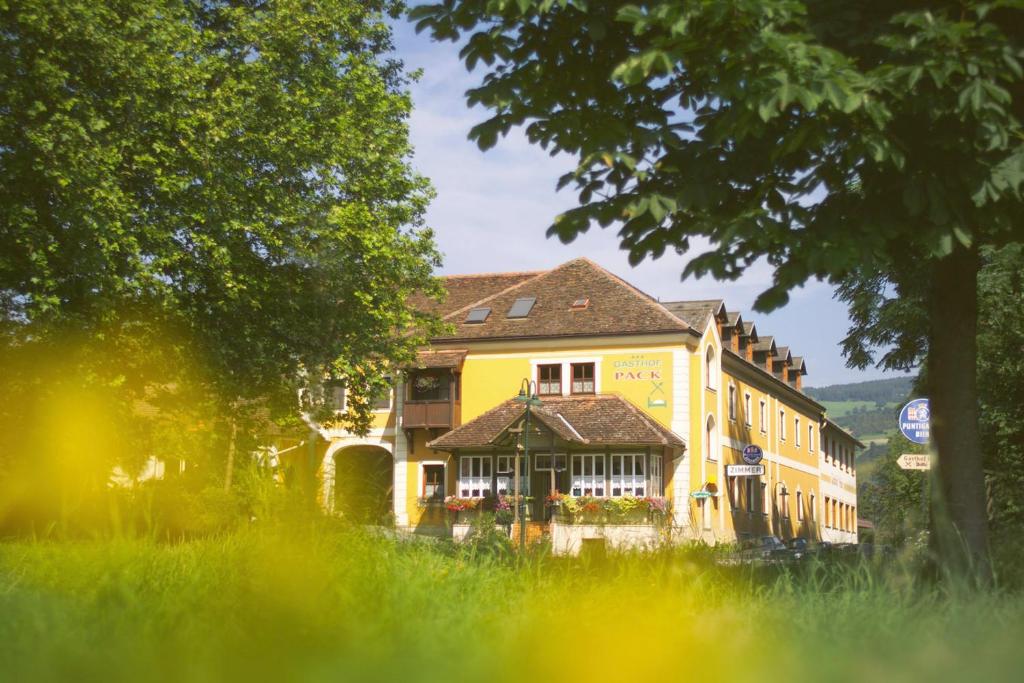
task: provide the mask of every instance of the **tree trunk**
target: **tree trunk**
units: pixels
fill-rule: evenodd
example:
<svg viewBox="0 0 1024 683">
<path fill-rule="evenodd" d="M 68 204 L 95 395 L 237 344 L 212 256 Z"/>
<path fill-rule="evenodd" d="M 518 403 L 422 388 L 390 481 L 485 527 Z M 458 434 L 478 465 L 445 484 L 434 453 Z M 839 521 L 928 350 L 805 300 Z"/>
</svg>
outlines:
<svg viewBox="0 0 1024 683">
<path fill-rule="evenodd" d="M 938 455 L 939 492 L 933 523 L 936 544 L 945 570 L 955 575 L 977 580 L 982 586 L 992 582 L 988 540 L 985 489 L 978 424 L 977 361 L 977 278 L 980 264 L 977 252 L 958 246 L 953 253 L 937 262 L 932 273 L 930 293 L 930 329 L 927 367 L 931 412 L 931 438 Z"/>
<path fill-rule="evenodd" d="M 236 420 L 232 419 L 228 446 L 224 488 L 225 492 L 229 492 L 231 488 L 232 484 L 237 432 L 237 424 Z"/>
</svg>

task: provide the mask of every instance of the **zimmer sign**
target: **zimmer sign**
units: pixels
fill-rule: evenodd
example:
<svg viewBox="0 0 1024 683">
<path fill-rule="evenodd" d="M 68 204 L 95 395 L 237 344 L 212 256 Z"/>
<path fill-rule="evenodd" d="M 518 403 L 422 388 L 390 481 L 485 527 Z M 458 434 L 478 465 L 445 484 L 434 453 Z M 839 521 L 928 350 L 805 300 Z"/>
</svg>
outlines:
<svg viewBox="0 0 1024 683">
<path fill-rule="evenodd" d="M 763 476 L 765 472 L 765 467 L 763 464 L 753 465 L 740 465 L 726 465 L 726 477 L 743 476 Z"/>
</svg>

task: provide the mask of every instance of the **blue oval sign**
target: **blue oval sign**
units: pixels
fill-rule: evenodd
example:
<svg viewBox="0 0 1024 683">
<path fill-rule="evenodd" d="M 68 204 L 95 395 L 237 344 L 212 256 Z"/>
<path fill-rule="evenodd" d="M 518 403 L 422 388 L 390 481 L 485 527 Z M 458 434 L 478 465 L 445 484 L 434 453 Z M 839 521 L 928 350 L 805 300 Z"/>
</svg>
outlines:
<svg viewBox="0 0 1024 683">
<path fill-rule="evenodd" d="M 745 447 L 742 452 L 742 458 L 744 462 L 750 465 L 754 465 L 759 464 L 763 457 L 763 450 L 759 446 L 751 444 Z"/>
<path fill-rule="evenodd" d="M 930 418 L 929 399 L 914 399 L 904 406 L 899 417 L 899 430 L 909 440 L 918 444 L 929 444 Z"/>
</svg>

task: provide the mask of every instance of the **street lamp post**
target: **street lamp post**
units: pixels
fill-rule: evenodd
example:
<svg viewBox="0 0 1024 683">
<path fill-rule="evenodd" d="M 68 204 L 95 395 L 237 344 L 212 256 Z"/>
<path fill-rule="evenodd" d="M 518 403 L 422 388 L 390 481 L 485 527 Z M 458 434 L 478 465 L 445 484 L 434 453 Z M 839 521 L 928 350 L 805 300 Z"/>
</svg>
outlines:
<svg viewBox="0 0 1024 683">
<path fill-rule="evenodd" d="M 525 378 L 522 381 L 519 393 L 515 400 L 525 404 L 525 413 L 524 428 L 522 434 L 522 443 L 523 457 L 528 459 L 529 443 L 530 415 L 532 406 L 537 406 L 543 404 L 536 394 L 536 382 Z M 519 525 L 520 551 L 524 551 L 526 542 L 525 511 L 525 497 L 521 495 L 520 474 L 520 457 L 518 452 L 515 459 L 514 478 L 514 493 L 516 501 L 515 518 Z M 524 460 L 524 465 L 528 461 Z"/>
</svg>

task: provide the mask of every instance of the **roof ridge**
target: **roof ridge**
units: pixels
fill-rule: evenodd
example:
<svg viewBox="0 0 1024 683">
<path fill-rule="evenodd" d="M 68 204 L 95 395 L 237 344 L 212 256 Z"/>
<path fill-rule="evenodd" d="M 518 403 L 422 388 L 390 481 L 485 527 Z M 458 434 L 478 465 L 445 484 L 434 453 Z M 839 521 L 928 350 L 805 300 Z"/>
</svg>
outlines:
<svg viewBox="0 0 1024 683">
<path fill-rule="evenodd" d="M 681 324 L 685 330 L 692 329 L 690 325 L 673 314 L 669 311 L 658 301 L 653 297 L 612 272 L 586 257 L 579 257 L 558 267 L 561 268 L 575 261 L 581 261 L 593 267 L 604 276 L 624 286 L 638 298 L 651 308 L 658 311 L 662 316 L 669 319 L 677 326 Z"/>
<path fill-rule="evenodd" d="M 478 278 L 502 276 L 535 275 L 547 272 L 547 270 L 531 270 L 527 271 L 501 271 L 478 273 L 456 274 L 450 274 L 440 275 L 436 277 L 449 279 L 460 278 Z"/>
<path fill-rule="evenodd" d="M 542 277 L 554 271 L 555 269 L 545 271 L 537 271 L 535 275 L 520 281 L 504 289 L 473 302 L 444 316 L 441 320 L 447 320 L 458 314 L 479 306 L 479 305 L 516 289 L 528 283 L 533 282 Z"/>
</svg>

